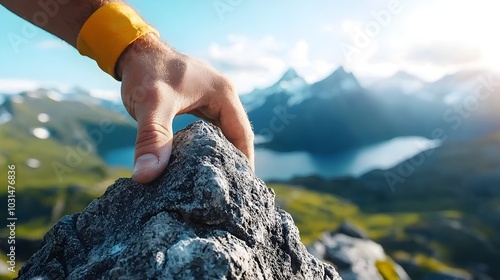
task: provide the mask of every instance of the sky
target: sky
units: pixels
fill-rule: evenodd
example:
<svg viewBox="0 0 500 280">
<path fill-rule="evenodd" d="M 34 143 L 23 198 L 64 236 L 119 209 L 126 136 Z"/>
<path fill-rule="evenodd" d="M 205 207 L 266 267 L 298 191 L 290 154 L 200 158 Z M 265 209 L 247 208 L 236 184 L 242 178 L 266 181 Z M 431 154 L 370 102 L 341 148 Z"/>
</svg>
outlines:
<svg viewBox="0 0 500 280">
<path fill-rule="evenodd" d="M 500 38 L 494 29 L 500 27 L 500 0 L 419 0 L 360 0 L 346 1 L 336 0 L 296 1 L 274 0 L 219 0 L 161 1 L 129 0 L 129 4 L 138 10 L 142 17 L 159 30 L 161 37 L 178 51 L 206 61 L 231 79 L 241 95 L 254 89 L 268 86 L 276 81 L 291 66 L 309 82 L 315 82 L 327 76 L 340 66 L 354 73 L 365 85 L 378 78 L 390 76 L 401 69 L 428 81 L 436 80 L 447 74 L 462 70 L 487 67 L 493 70 L 500 70 Z M 91 59 L 82 56 L 73 48 L 56 37 L 31 25 L 0 6 L 0 92 L 13 92 L 40 87 L 56 87 L 67 89 L 77 86 L 89 90 L 94 95 L 106 98 L 119 98 L 120 84 L 99 69 Z"/>
</svg>

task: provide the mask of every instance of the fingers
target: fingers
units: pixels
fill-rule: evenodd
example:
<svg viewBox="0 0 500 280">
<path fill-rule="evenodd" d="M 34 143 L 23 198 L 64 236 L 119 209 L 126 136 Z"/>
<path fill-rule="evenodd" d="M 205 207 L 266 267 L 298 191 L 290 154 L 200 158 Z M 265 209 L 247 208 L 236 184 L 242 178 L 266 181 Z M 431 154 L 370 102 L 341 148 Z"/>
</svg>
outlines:
<svg viewBox="0 0 500 280">
<path fill-rule="evenodd" d="M 252 169 L 254 170 L 254 135 L 247 115 L 238 97 L 236 96 L 229 97 L 227 103 L 222 105 L 219 117 L 220 127 L 223 133 L 230 142 L 232 143 L 247 156 Z"/>
<path fill-rule="evenodd" d="M 254 171 L 254 134 L 246 112 L 241 102 L 230 81 L 220 75 L 216 75 L 212 84 L 211 90 L 206 92 L 204 106 L 198 107 L 198 109 L 190 112 L 211 122 L 219 127 L 227 139 L 237 148 L 245 154 L 249 161 L 250 166 Z"/>
<path fill-rule="evenodd" d="M 197 77 L 189 80 L 190 82 L 182 86 L 182 92 L 202 92 L 201 96 L 193 99 L 187 109 L 181 111 L 180 114 L 188 112 L 204 119 L 218 126 L 229 141 L 245 154 L 248 159 L 252 169 L 254 169 L 254 135 L 247 115 L 235 90 L 230 81 L 220 74 L 213 68 L 201 62 L 197 61 L 194 67 L 188 67 L 187 77 Z M 200 77 L 206 77 L 201 80 Z"/>
<path fill-rule="evenodd" d="M 213 69 L 201 62 L 187 57 L 182 58 L 189 61 L 183 69 L 182 79 L 172 74 L 175 69 L 171 69 L 146 56 L 142 56 L 135 62 L 137 66 L 124 68 L 122 75 L 122 98 L 125 106 L 130 114 L 138 121 L 138 131 L 135 150 L 134 167 L 132 179 L 139 183 L 148 183 L 158 177 L 167 166 L 172 152 L 172 121 L 176 114 L 199 111 L 207 119 L 218 125 L 226 137 L 230 141 L 248 157 L 250 165 L 254 169 L 254 154 L 253 141 L 254 137 L 251 126 L 246 113 L 238 97 L 230 83 Z M 158 67 L 146 72 L 150 65 Z M 140 88 L 137 93 L 133 92 L 136 88 Z M 160 60 L 169 60 L 160 56 Z M 173 85 L 172 81 L 179 81 Z M 147 82 L 143 81 L 148 76 Z M 144 65 L 141 59 L 145 59 Z"/>
<path fill-rule="evenodd" d="M 140 102 L 135 103 L 135 115 L 138 125 L 138 132 L 136 142 L 134 168 L 132 176 L 133 180 L 139 183 L 147 183 L 158 177 L 166 167 L 169 161 L 172 151 L 172 142 L 173 138 L 172 127 L 172 123 L 175 112 L 174 108 L 170 105 L 172 101 L 166 100 L 167 94 L 163 94 L 159 91 L 151 91 Z"/>
</svg>

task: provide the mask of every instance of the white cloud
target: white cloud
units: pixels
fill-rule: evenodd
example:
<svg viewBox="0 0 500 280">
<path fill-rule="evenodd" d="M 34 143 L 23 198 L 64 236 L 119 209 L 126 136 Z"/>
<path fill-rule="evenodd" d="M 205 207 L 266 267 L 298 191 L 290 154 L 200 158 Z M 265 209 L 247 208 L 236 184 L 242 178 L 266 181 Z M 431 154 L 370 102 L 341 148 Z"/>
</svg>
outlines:
<svg viewBox="0 0 500 280">
<path fill-rule="evenodd" d="M 275 55 L 284 48 L 279 44 L 277 43 L 273 37 L 265 37 L 259 40 L 253 41 L 249 40 L 247 37 L 238 35 L 229 35 L 228 38 L 229 45 L 220 45 L 216 43 L 212 43 L 209 48 L 209 61 L 217 68 L 225 72 L 243 71 L 254 72 L 259 72 L 267 70 L 273 71 L 284 68 L 283 61 Z"/>
<path fill-rule="evenodd" d="M 301 40 L 290 50 L 289 55 L 295 66 L 296 67 L 300 67 L 308 65 L 310 63 L 309 58 L 309 47 L 308 43 L 304 40 Z"/>
<path fill-rule="evenodd" d="M 91 96 L 98 98 L 103 99 L 114 101 L 116 101 L 121 99 L 121 95 L 119 90 L 110 90 L 98 89 L 94 88 L 89 90 Z"/>
<path fill-rule="evenodd" d="M 57 49 L 66 48 L 71 46 L 62 40 L 58 39 L 49 39 L 47 40 L 41 41 L 36 44 L 37 47 L 43 49 Z"/>
<path fill-rule="evenodd" d="M 37 81 L 30 80 L 16 79 L 0 79 L 0 93 L 4 93 L 13 94 L 18 93 L 22 91 L 26 91 L 33 90 L 40 88 L 40 83 Z"/>
<path fill-rule="evenodd" d="M 299 40 L 292 48 L 289 52 L 288 57 L 288 61 L 290 62 L 290 66 L 294 68 L 302 74 L 303 74 L 305 79 L 310 83 L 314 82 L 325 76 L 329 74 L 333 71 L 334 65 L 330 62 L 326 60 L 322 59 L 312 59 L 310 56 L 310 48 L 308 43 L 304 40 Z"/>
<path fill-rule="evenodd" d="M 363 25 L 362 23 L 358 21 L 348 20 L 344 20 L 343 22 L 342 20 L 341 26 L 343 31 L 353 37 L 361 30 L 363 29 Z"/>
<path fill-rule="evenodd" d="M 0 78 L 0 93 L 7 94 L 17 94 L 24 91 L 33 91 L 41 88 L 50 89 L 57 89 L 62 92 L 68 92 L 72 87 L 66 84 L 60 82 L 50 81 L 42 81 L 27 79 L 20 79 Z"/>
<path fill-rule="evenodd" d="M 457 42 L 442 42 L 436 41 L 431 44 L 421 46 L 417 46 L 409 50 L 407 54 L 407 59 L 416 63 L 428 63 L 439 67 L 453 65 L 473 63 L 481 60 L 482 56 L 481 50 L 477 47 L 459 43 Z"/>
<path fill-rule="evenodd" d="M 321 30 L 327 33 L 333 33 L 334 29 L 333 25 L 329 23 L 328 24 L 324 24 L 321 28 Z"/>
<path fill-rule="evenodd" d="M 500 57 L 498 50 L 500 41 L 489 32 L 484 32 L 485 27 L 492 26 L 500 21 L 493 11 L 500 6 L 499 1 L 487 0 L 477 0 L 482 4 L 476 3 L 441 0 L 424 5 L 416 5 L 410 9 L 405 8 L 404 13 L 393 17 L 392 23 L 382 29 L 380 33 L 372 36 L 363 31 L 366 27 L 367 22 L 344 20 L 341 25 L 343 32 L 344 40 L 339 40 L 355 47 L 350 60 L 346 59 L 345 66 L 359 77 L 367 77 L 371 78 L 389 76 L 400 70 L 408 71 L 428 81 L 436 80 L 445 75 L 462 70 L 499 65 Z"/>
<path fill-rule="evenodd" d="M 277 81 L 280 76 L 287 68 L 292 67 L 305 76 L 304 78 L 310 82 L 313 82 L 333 71 L 333 64 L 319 58 L 311 58 L 310 53 L 310 47 L 308 42 L 302 39 L 293 44 L 287 45 L 270 36 L 252 40 L 245 36 L 237 35 L 232 35 L 228 37 L 228 44 L 224 45 L 217 43 L 212 43 L 209 48 L 207 56 L 210 63 L 230 78 L 236 86 L 240 93 L 247 93 L 257 87 L 266 87 Z"/>
<path fill-rule="evenodd" d="M 50 88 L 57 89 L 64 93 L 72 92 L 73 87 L 59 83 L 53 82 L 42 82 L 33 80 L 23 79 L 0 79 L 0 93 L 7 94 L 16 94 L 25 91 L 34 91 L 41 88 Z M 119 88 L 115 89 L 103 89 L 93 88 L 89 90 L 90 95 L 97 98 L 105 99 L 114 101 L 116 100 L 120 100 L 121 97 Z"/>
</svg>

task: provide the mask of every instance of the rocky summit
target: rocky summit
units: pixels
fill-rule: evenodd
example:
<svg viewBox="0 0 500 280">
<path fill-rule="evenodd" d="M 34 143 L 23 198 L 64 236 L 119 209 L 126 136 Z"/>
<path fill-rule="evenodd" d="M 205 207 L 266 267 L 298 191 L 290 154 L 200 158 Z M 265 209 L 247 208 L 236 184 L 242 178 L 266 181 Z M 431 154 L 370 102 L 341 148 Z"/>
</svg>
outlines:
<svg viewBox="0 0 500 280">
<path fill-rule="evenodd" d="M 333 267 L 320 261 L 307 252 L 299 237 L 299 233 L 290 215 L 275 205 L 273 191 L 254 175 L 244 155 L 226 140 L 218 128 L 203 122 L 196 122 L 175 135 L 172 154 L 169 165 L 162 176 L 150 184 L 140 185 L 129 179 L 120 179 L 108 188 L 104 195 L 90 203 L 83 212 L 64 217 L 44 236 L 43 247 L 35 253 L 21 270 L 18 279 L 223 279 L 341 279 Z"/>
</svg>

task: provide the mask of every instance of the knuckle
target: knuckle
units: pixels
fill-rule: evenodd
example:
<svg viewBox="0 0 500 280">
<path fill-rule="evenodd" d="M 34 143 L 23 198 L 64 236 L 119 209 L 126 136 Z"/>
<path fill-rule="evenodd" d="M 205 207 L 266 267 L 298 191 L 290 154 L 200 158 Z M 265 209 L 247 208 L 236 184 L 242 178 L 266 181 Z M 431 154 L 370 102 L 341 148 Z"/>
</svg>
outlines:
<svg viewBox="0 0 500 280">
<path fill-rule="evenodd" d="M 218 74 L 220 75 L 215 77 L 214 86 L 215 91 L 221 93 L 228 95 L 236 95 L 236 91 L 235 87 L 231 81 L 226 77 L 222 75 Z"/>
<path fill-rule="evenodd" d="M 228 93 L 235 95 L 237 95 L 237 93 L 236 89 L 234 85 L 231 81 L 226 79 L 225 82 L 225 88 Z"/>
<path fill-rule="evenodd" d="M 136 148 L 140 148 L 151 145 L 161 144 L 165 144 L 171 136 L 172 132 L 169 128 L 162 124 L 157 122 L 153 122 L 139 128 L 136 143 Z"/>
<path fill-rule="evenodd" d="M 138 90 L 134 91 L 132 95 L 132 99 L 134 103 L 138 104 L 147 103 L 155 103 L 159 101 L 160 97 L 161 90 L 161 86 L 156 83 L 153 83 L 147 88 L 143 86 L 138 86 Z"/>
<path fill-rule="evenodd" d="M 156 83 L 152 83 L 151 85 L 147 87 L 143 85 L 138 85 L 134 87 L 130 90 L 125 93 L 122 93 L 122 100 L 125 107 L 132 117 L 136 119 L 136 111 L 137 107 L 143 104 L 151 104 L 151 103 L 155 104 L 159 102 L 161 98 L 161 85 Z"/>
</svg>

